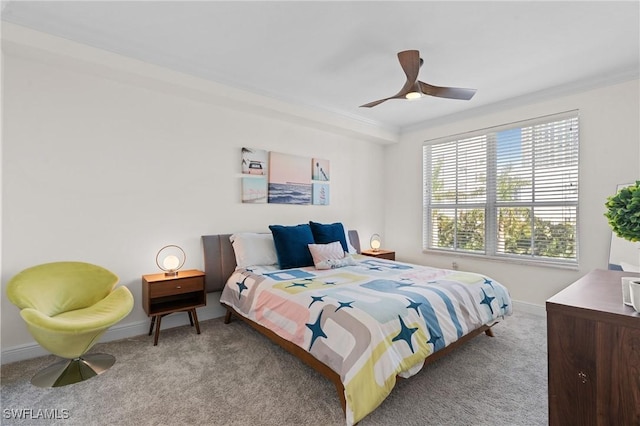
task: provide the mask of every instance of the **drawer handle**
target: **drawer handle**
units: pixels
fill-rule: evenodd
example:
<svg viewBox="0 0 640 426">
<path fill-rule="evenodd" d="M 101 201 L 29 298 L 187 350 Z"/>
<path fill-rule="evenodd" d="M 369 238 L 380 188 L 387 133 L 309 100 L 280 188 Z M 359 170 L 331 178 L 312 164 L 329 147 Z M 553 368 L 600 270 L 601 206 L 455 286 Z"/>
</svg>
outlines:
<svg viewBox="0 0 640 426">
<path fill-rule="evenodd" d="M 578 373 L 578 376 L 581 381 L 583 384 L 587 383 L 587 375 L 583 372 L 582 371 Z"/>
<path fill-rule="evenodd" d="M 181 289 L 182 287 L 179 285 L 176 286 L 177 289 Z"/>
</svg>

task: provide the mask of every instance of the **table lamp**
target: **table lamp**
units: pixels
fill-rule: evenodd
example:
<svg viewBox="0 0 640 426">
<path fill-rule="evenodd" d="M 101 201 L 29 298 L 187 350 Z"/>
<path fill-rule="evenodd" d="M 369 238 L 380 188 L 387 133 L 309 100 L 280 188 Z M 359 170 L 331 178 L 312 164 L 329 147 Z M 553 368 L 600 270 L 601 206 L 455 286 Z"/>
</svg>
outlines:
<svg viewBox="0 0 640 426">
<path fill-rule="evenodd" d="M 381 240 L 379 234 L 374 234 L 371 236 L 370 243 L 370 247 L 371 247 L 373 251 L 378 251 L 381 246 Z"/>
<path fill-rule="evenodd" d="M 186 255 L 183 249 L 176 245 L 168 245 L 161 248 L 156 255 L 156 263 L 161 270 L 165 271 L 165 276 L 178 276 L 178 271 L 184 264 L 186 259 Z"/>
</svg>

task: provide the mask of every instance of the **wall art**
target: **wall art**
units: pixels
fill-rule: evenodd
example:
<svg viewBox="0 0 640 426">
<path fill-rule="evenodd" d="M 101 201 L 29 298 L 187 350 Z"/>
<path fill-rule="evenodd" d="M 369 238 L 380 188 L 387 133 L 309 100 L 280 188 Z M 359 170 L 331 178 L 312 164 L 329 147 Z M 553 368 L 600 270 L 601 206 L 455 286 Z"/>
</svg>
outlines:
<svg viewBox="0 0 640 426">
<path fill-rule="evenodd" d="M 244 174 L 263 176 L 268 176 L 268 151 L 264 150 L 242 147 L 242 162 L 241 166 L 243 175 Z"/>
<path fill-rule="evenodd" d="M 293 204 L 311 204 L 312 195 L 311 176 L 309 169 L 310 158 L 274 152 L 269 152 L 269 168 L 268 203 Z"/>
<path fill-rule="evenodd" d="M 330 173 L 329 160 L 313 158 L 312 161 L 312 180 L 317 181 L 323 181 L 327 182 L 330 181 Z"/>
<path fill-rule="evenodd" d="M 260 203 L 267 203 L 267 177 L 242 177 L 242 203 L 251 203 L 255 204 Z"/>
<path fill-rule="evenodd" d="M 312 185 L 313 189 L 312 190 L 312 205 L 329 205 L 330 193 L 330 185 L 322 183 L 315 183 L 315 181 Z"/>
</svg>

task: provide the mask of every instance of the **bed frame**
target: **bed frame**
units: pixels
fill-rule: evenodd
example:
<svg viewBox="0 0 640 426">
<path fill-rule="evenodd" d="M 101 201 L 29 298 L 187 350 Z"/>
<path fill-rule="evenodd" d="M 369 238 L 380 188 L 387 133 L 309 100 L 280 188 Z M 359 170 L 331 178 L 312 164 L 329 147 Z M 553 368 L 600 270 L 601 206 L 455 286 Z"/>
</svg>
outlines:
<svg viewBox="0 0 640 426">
<path fill-rule="evenodd" d="M 219 235 L 208 235 L 202 236 L 205 260 L 205 282 L 207 292 L 213 292 L 222 291 L 227 280 L 232 274 L 236 267 L 235 255 L 229 238 L 231 234 L 223 234 Z M 287 340 L 261 325 L 254 322 L 237 313 L 233 308 L 223 304 L 227 310 L 224 321 L 225 325 L 229 323 L 233 315 L 242 320 L 299 359 L 324 376 L 334 384 L 343 410 L 346 415 L 346 402 L 344 388 L 339 374 L 334 371 L 302 348 Z M 470 332 L 455 342 L 426 358 L 424 365 L 428 365 L 436 361 L 483 332 L 488 336 L 494 336 L 490 326 L 484 325 L 479 328 Z M 348 231 L 351 244 L 360 254 L 360 245 L 357 230 Z"/>
</svg>

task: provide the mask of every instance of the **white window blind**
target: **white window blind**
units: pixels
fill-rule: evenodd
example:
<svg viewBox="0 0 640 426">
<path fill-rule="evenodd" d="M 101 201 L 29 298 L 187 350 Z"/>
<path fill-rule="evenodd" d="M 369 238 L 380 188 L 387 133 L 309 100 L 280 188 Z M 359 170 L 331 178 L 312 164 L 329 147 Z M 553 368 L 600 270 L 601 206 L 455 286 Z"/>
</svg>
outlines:
<svg viewBox="0 0 640 426">
<path fill-rule="evenodd" d="M 429 142 L 423 145 L 424 222 L 423 233 L 423 247 L 428 250 L 450 251 L 495 257 L 577 264 L 578 178 L 578 161 L 579 135 L 577 111 L 555 115 Z"/>
</svg>

